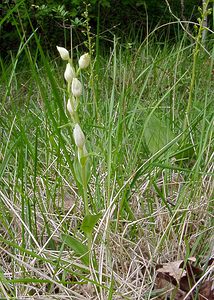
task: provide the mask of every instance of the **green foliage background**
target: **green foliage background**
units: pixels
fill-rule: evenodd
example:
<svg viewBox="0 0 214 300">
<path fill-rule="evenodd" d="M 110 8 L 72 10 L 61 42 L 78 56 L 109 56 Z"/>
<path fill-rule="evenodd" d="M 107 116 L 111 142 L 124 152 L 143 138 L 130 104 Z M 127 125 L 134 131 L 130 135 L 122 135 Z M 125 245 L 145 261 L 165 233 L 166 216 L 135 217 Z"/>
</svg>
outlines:
<svg viewBox="0 0 214 300">
<path fill-rule="evenodd" d="M 153 0 L 91 0 L 85 2 L 81 0 L 63 0 L 65 1 L 48 0 L 44 1 L 40 0 L 19 0 L 15 1 L 3 1 L 0 5 L 2 19 L 1 24 L 1 53 L 6 54 L 10 50 L 16 50 L 19 44 L 21 39 L 28 37 L 37 28 L 37 33 L 40 37 L 42 46 L 47 49 L 55 48 L 56 44 L 65 45 L 69 38 L 69 32 L 67 29 L 72 23 L 75 33 L 76 44 L 81 44 L 84 39 L 84 25 L 85 18 L 84 13 L 87 5 L 90 21 L 92 33 L 97 34 L 97 22 L 99 25 L 99 32 L 104 34 L 102 36 L 104 40 L 108 40 L 114 34 L 118 35 L 122 38 L 127 35 L 132 27 L 133 36 L 138 36 L 139 39 L 143 39 L 149 31 L 153 30 L 155 26 L 164 23 L 169 22 L 172 18 L 169 12 L 165 1 Z M 177 0 L 171 0 L 169 3 L 174 13 L 179 17 L 183 17 L 188 20 L 196 20 L 198 14 L 197 7 L 202 4 L 200 0 L 184 0 L 185 8 L 182 12 L 181 2 Z M 170 36 L 175 34 L 170 26 L 170 31 L 164 27 L 164 37 L 167 33 Z M 20 36 L 18 32 L 23 32 L 23 36 Z M 142 35 L 138 35 L 139 29 Z"/>
</svg>

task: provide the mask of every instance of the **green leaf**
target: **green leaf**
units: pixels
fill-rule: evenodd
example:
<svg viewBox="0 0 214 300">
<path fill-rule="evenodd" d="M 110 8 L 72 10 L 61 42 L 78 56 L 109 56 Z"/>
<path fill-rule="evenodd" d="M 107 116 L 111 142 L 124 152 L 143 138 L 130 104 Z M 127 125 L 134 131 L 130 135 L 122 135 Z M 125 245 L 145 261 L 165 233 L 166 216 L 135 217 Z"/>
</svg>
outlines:
<svg viewBox="0 0 214 300">
<path fill-rule="evenodd" d="M 198 145 L 194 144 L 196 145 L 190 144 L 186 144 L 184 145 L 179 149 L 178 150 L 174 155 L 176 159 L 182 160 L 186 160 L 190 161 L 190 160 L 195 158 L 194 146 L 195 147 Z"/>
<path fill-rule="evenodd" d="M 89 256 L 88 247 L 85 245 L 79 240 L 69 235 L 63 234 L 62 233 L 61 237 L 64 243 L 74 251 L 75 253 L 81 260 L 85 265 L 89 266 L 89 260 L 90 262 Z"/>
<path fill-rule="evenodd" d="M 73 165 L 76 178 L 81 185 L 82 185 L 82 179 L 81 168 L 82 168 L 77 156 L 76 156 L 74 160 L 74 161 Z M 86 177 L 87 183 L 89 182 L 91 175 L 91 166 L 90 159 L 87 159 L 86 164 Z"/>
<path fill-rule="evenodd" d="M 78 182 L 82 185 L 81 170 L 81 166 L 77 157 L 76 158 L 75 156 L 73 165 L 76 178 Z"/>
<path fill-rule="evenodd" d="M 160 119 L 154 115 L 153 115 L 147 120 L 146 121 L 144 127 L 144 136 L 146 144 L 150 152 L 150 153 L 154 154 L 157 152 L 174 139 L 173 133 L 172 132 L 166 122 Z M 178 147 L 177 146 L 176 144 L 169 149 L 174 150 Z"/>
<path fill-rule="evenodd" d="M 84 218 L 80 229 L 87 235 L 91 235 L 94 228 L 99 219 L 100 219 L 101 215 L 100 212 L 99 214 L 93 215 L 86 215 Z"/>
</svg>

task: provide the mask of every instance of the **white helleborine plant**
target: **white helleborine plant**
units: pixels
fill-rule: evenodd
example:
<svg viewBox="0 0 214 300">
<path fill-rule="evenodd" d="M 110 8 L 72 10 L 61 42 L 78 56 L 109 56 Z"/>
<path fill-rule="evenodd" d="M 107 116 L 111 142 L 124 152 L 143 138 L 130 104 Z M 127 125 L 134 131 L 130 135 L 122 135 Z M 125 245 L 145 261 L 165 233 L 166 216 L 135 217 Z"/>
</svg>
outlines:
<svg viewBox="0 0 214 300">
<path fill-rule="evenodd" d="M 72 93 L 75 97 L 77 97 L 81 96 L 82 92 L 82 84 L 77 78 L 73 78 L 72 83 L 71 89 Z"/>
<path fill-rule="evenodd" d="M 67 82 L 70 83 L 71 83 L 74 77 L 75 77 L 75 73 L 74 69 L 69 62 L 68 64 L 67 62 L 66 68 L 64 73 L 64 77 Z"/>
<path fill-rule="evenodd" d="M 85 136 L 79 124 L 77 123 L 74 128 L 73 133 L 75 143 L 78 148 L 83 149 L 83 148 L 85 144 Z"/>
<path fill-rule="evenodd" d="M 56 46 L 58 51 L 60 55 L 63 60 L 69 60 L 70 58 L 68 50 L 63 47 Z"/>
<path fill-rule="evenodd" d="M 90 62 L 90 57 L 89 53 L 85 53 L 87 54 L 82 55 L 79 60 L 79 68 L 82 69 L 87 68 L 89 66 Z"/>
<path fill-rule="evenodd" d="M 61 57 L 66 63 L 66 67 L 64 73 L 64 77 L 66 81 L 67 90 L 65 91 L 66 93 L 67 106 L 66 104 L 67 111 L 72 123 L 73 129 L 73 136 L 75 145 L 77 152 L 77 159 L 75 159 L 74 170 L 77 180 L 82 184 L 83 192 L 83 196 L 85 216 L 87 217 L 90 215 L 89 198 L 88 200 L 87 186 L 89 178 L 90 164 L 89 155 L 86 148 L 86 140 L 85 135 L 81 128 L 79 119 L 78 110 L 79 101 L 83 91 L 83 86 L 81 82 L 77 77 L 82 70 L 86 68 L 90 65 L 90 55 L 87 53 L 79 57 L 78 66 L 73 65 L 73 56 L 71 50 L 71 58 L 68 50 L 62 47 L 57 46 L 57 49 Z M 89 252 L 91 251 L 92 239 L 92 232 L 88 233 L 83 230 L 87 236 L 88 244 L 88 248 Z"/>
</svg>

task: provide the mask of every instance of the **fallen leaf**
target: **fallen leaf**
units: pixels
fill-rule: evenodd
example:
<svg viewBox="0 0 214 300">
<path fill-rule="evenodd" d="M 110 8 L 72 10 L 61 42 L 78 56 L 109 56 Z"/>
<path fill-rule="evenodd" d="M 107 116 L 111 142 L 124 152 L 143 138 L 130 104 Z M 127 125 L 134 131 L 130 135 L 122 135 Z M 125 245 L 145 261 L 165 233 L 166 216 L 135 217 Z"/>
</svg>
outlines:
<svg viewBox="0 0 214 300">
<path fill-rule="evenodd" d="M 166 293 L 172 290 L 175 286 L 171 283 L 169 282 L 168 278 L 163 278 L 165 277 L 161 275 L 163 274 L 158 274 L 155 281 L 155 288 L 158 290 Z"/>
<path fill-rule="evenodd" d="M 185 298 L 185 297 L 186 295 L 187 294 L 183 291 L 179 289 L 178 289 L 175 294 L 174 298 L 171 299 L 178 300 L 184 300 L 182 299 L 186 298 L 184 299 L 189 300 L 192 299 L 190 297 Z"/>
<path fill-rule="evenodd" d="M 163 300 L 164 299 L 168 296 L 170 295 L 170 293 L 174 287 L 172 284 L 163 278 L 158 275 L 160 274 L 158 274 L 155 281 L 155 299 L 159 300 Z"/>
<path fill-rule="evenodd" d="M 171 298 L 175 300 L 183 300 L 181 299 L 190 300 L 195 299 L 197 290 L 196 292 L 195 288 L 188 297 L 185 296 L 189 293 L 194 285 L 196 284 L 203 274 L 205 272 L 201 268 L 193 266 L 192 263 L 196 261 L 196 259 L 191 257 L 186 262 L 183 260 L 176 261 L 162 264 L 156 267 L 158 273 L 156 279 L 156 286 L 162 293 L 158 299 L 166 299 L 166 297 Z M 198 293 L 197 300 L 214 300 L 214 296 L 213 281 L 207 280 L 202 284 L 198 286 Z M 208 262 L 213 263 L 213 259 Z M 163 294 L 165 290 L 165 296 Z"/>
<path fill-rule="evenodd" d="M 175 279 L 178 284 L 180 280 L 183 276 L 187 275 L 186 274 L 186 271 L 182 268 L 180 268 L 181 264 L 182 264 L 183 260 L 180 260 L 178 261 L 166 263 L 163 264 L 163 267 L 158 269 L 157 272 L 162 273 L 167 273 Z"/>
<path fill-rule="evenodd" d="M 180 283 L 180 288 L 184 291 L 188 292 L 200 278 L 203 273 L 203 270 L 199 268 L 194 266 L 188 261 L 186 265 L 185 271 L 186 269 L 186 275 L 180 279 L 179 285 Z"/>
<path fill-rule="evenodd" d="M 183 291 L 177 287 L 171 282 L 169 281 L 170 279 L 168 275 L 168 278 L 166 274 L 159 273 L 156 278 L 155 284 L 156 292 L 158 296 L 157 300 L 164 300 L 167 298 L 168 300 L 168 298 L 176 300 L 182 300 L 185 298 L 186 294 L 187 293 Z M 192 298 L 188 297 L 187 296 L 186 300 L 190 300 Z"/>
<path fill-rule="evenodd" d="M 199 290 L 199 300 L 214 300 L 214 290 L 212 290 L 212 286 L 213 282 L 210 280 L 208 280 L 204 282 L 201 286 Z"/>
</svg>

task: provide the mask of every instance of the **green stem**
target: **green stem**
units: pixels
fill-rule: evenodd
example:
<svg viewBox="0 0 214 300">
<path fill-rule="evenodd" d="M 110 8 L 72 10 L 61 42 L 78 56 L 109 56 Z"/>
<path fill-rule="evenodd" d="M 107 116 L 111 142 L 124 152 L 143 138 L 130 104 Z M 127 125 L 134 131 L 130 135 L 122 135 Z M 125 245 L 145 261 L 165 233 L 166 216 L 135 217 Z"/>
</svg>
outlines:
<svg viewBox="0 0 214 300">
<path fill-rule="evenodd" d="M 85 216 L 89 215 L 89 207 L 87 191 L 87 186 L 86 169 L 86 163 L 81 164 L 80 162 L 81 165 L 82 177 L 83 196 L 84 202 Z M 92 246 L 92 234 L 90 233 L 87 234 L 88 249 L 89 253 L 90 253 Z"/>
<path fill-rule="evenodd" d="M 193 94 L 195 82 L 196 74 L 196 67 L 200 44 L 202 38 L 203 24 L 204 17 L 206 16 L 208 4 L 209 4 L 209 0 L 207 0 L 207 1 L 203 6 L 202 18 L 200 19 L 199 24 L 200 25 L 199 28 L 196 40 L 196 45 L 194 51 L 193 58 L 192 77 L 191 75 L 190 89 L 189 93 L 188 102 L 186 110 L 185 115 L 183 126 L 183 133 L 187 128 L 187 121 L 191 110 L 193 99 Z"/>
<path fill-rule="evenodd" d="M 89 213 L 88 195 L 87 194 L 87 186 L 86 171 L 86 165 L 84 162 L 83 166 L 81 163 L 82 179 L 83 195 L 84 203 L 85 215 L 88 215 Z"/>
</svg>

